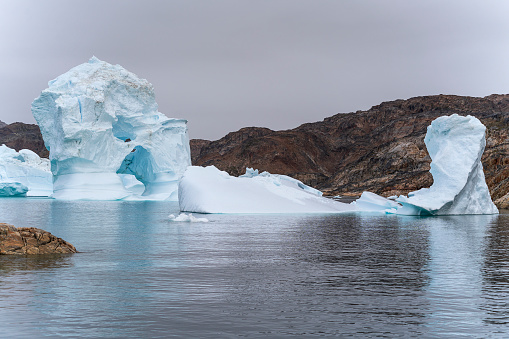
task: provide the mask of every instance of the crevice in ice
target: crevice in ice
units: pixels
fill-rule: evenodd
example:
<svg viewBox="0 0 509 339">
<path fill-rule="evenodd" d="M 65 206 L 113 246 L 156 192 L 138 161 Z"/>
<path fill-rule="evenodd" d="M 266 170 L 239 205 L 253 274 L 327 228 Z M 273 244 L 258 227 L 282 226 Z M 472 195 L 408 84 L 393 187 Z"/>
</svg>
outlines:
<svg viewBox="0 0 509 339">
<path fill-rule="evenodd" d="M 149 182 L 153 181 L 155 178 L 154 170 L 153 166 L 154 160 L 153 156 L 144 147 L 140 146 L 136 146 L 125 158 L 117 171 L 117 174 L 130 174 L 135 176 L 137 180 L 141 182 L 145 185 Z"/>
<path fill-rule="evenodd" d="M 81 122 L 83 122 L 82 107 L 81 101 L 78 97 L 78 102 L 80 114 L 80 118 Z"/>
<path fill-rule="evenodd" d="M 130 141 L 135 140 L 136 136 L 133 125 L 128 122 L 127 122 L 125 118 L 121 116 L 120 115 L 114 123 L 113 122 L 112 129 L 113 135 L 117 138 L 125 142 L 129 142 Z"/>
</svg>

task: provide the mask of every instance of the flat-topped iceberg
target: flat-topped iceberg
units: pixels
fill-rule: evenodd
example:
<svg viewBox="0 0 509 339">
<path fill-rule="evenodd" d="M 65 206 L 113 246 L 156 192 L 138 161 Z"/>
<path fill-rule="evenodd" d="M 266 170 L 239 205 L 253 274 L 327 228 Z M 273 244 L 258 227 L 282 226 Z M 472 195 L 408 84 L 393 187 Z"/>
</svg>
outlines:
<svg viewBox="0 0 509 339">
<path fill-rule="evenodd" d="M 401 206 L 388 210 L 389 213 L 412 215 L 449 215 L 472 214 L 495 214 L 499 211 L 492 201 L 485 179 L 481 159 L 486 144 L 485 135 L 486 128 L 477 118 L 470 116 L 460 116 L 455 114 L 450 116 L 443 116 L 434 120 L 428 128 L 425 139 L 425 143 L 432 161 L 430 171 L 433 177 L 433 185 L 429 188 L 424 188 L 409 194 L 408 197 L 400 196 L 396 200 Z"/>
<path fill-rule="evenodd" d="M 93 57 L 89 62 L 78 66 L 49 82 L 49 86 L 32 104 L 32 112 L 41 130 L 45 144 L 50 152 L 51 168 L 54 178 L 54 198 L 63 199 L 117 200 L 118 199 L 133 198 L 133 192 L 125 188 L 126 178 L 118 175 L 132 175 L 144 185 L 143 199 L 164 199 L 177 200 L 178 181 L 185 170 L 191 164 L 190 157 L 189 139 L 185 120 L 171 119 L 159 112 L 152 85 L 147 81 L 117 65 L 112 65 Z"/>
<path fill-rule="evenodd" d="M 50 168 L 50 160 L 41 158 L 31 150 L 23 149 L 17 152 L 3 144 L 0 148 L 0 196 L 41 196 L 46 197 L 51 195 L 53 187 L 53 180 Z"/>
<path fill-rule="evenodd" d="M 179 203 L 181 211 L 201 213 L 336 213 L 356 211 L 357 206 L 346 204 L 322 197 L 320 192 L 295 179 L 281 175 L 271 175 L 268 171 L 258 175 L 258 172 L 248 168 L 246 175 L 234 177 L 225 172 L 220 170 L 213 166 L 203 167 L 193 166 L 188 168 L 180 181 L 179 188 Z"/>
</svg>

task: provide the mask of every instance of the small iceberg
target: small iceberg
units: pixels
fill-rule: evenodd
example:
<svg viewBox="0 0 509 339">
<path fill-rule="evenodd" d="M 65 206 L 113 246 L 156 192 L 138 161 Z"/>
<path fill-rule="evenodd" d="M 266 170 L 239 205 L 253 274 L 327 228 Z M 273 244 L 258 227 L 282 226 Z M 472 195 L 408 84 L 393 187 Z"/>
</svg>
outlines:
<svg viewBox="0 0 509 339">
<path fill-rule="evenodd" d="M 172 221 L 177 222 L 200 222 L 205 223 L 210 221 L 206 218 L 198 218 L 193 216 L 192 213 L 187 214 L 183 213 L 181 213 L 177 216 L 176 216 L 172 214 L 169 215 L 169 219 Z"/>
</svg>

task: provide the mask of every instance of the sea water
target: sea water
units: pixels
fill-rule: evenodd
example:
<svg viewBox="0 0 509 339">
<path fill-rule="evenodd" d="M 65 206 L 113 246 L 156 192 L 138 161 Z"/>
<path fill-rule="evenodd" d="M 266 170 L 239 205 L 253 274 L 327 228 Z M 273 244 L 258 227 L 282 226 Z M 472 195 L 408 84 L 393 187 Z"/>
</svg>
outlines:
<svg viewBox="0 0 509 339">
<path fill-rule="evenodd" d="M 60 201 L 48 199 L 0 199 L 0 220 L 21 227 L 40 227 L 74 244 L 80 253 L 72 255 L 22 257 L 0 256 L 0 337 L 142 338 L 343 336 L 420 337 L 507 337 L 509 326 L 509 215 L 430 217 L 424 218 L 367 214 L 323 215 L 207 215 L 208 223 L 174 222 L 168 214 L 178 214 L 178 204 L 169 202 L 124 202 Z"/>
</svg>

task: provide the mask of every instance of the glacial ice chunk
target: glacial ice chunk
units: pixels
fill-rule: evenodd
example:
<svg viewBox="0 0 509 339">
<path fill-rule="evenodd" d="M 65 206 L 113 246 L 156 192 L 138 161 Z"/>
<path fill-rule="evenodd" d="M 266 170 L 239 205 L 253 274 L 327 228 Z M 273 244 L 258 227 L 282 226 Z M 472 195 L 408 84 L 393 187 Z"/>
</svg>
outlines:
<svg viewBox="0 0 509 339">
<path fill-rule="evenodd" d="M 425 143 L 432 161 L 430 170 L 434 181 L 431 187 L 412 192 L 407 197 L 401 196 L 396 199 L 402 206 L 387 210 L 390 213 L 413 215 L 448 215 L 471 214 L 497 214 L 498 210 L 492 201 L 485 179 L 481 159 L 486 144 L 485 135 L 486 128 L 477 118 L 470 116 L 461 116 L 454 114 L 450 116 L 443 116 L 434 120 L 428 128 L 425 139 Z"/>
<path fill-rule="evenodd" d="M 159 112 L 152 85 L 146 80 L 140 78 L 118 65 L 112 65 L 93 57 L 88 62 L 75 67 L 64 74 L 49 82 L 48 86 L 32 104 L 32 112 L 41 130 L 46 147 L 50 150 L 51 169 L 55 182 L 53 197 L 57 199 L 68 199 L 113 200 L 137 197 L 135 192 L 126 188 L 125 175 L 133 175 L 144 187 L 141 199 L 177 200 L 178 181 L 187 167 L 191 164 L 189 139 L 185 120 L 168 118 Z"/>
<path fill-rule="evenodd" d="M 17 152 L 3 144 L 0 148 L 0 196 L 41 196 L 46 197 L 51 195 L 53 190 L 53 180 L 50 168 L 50 160 L 41 158 L 31 150 L 23 149 Z"/>
<path fill-rule="evenodd" d="M 200 222 L 205 223 L 210 221 L 206 218 L 199 218 L 192 215 L 192 213 L 187 214 L 185 213 L 181 213 L 177 216 L 176 216 L 172 214 L 169 215 L 169 219 L 172 221 L 177 222 L 193 222 L 191 223 Z"/>
<path fill-rule="evenodd" d="M 247 169 L 246 175 L 234 177 L 212 166 L 204 167 L 190 166 L 184 174 L 179 183 L 179 205 L 181 211 L 203 213 L 334 213 L 358 211 L 356 206 L 342 203 L 323 197 L 313 189 L 290 177 L 271 174 L 267 172 L 261 174 L 251 169 Z"/>
<path fill-rule="evenodd" d="M 28 187 L 18 182 L 0 182 L 0 197 L 17 197 L 26 196 L 26 194 L 29 190 Z"/>
</svg>

